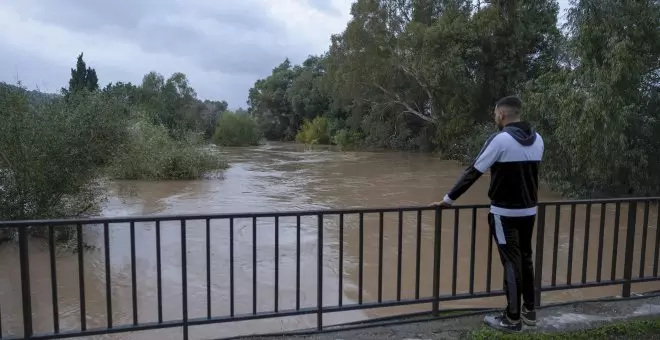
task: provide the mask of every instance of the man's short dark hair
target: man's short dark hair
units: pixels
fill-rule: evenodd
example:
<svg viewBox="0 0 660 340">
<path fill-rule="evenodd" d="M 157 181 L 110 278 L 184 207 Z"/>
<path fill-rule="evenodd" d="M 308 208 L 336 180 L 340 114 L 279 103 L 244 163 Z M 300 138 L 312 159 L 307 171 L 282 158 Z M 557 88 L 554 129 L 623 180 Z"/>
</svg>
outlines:
<svg viewBox="0 0 660 340">
<path fill-rule="evenodd" d="M 503 108 L 508 109 L 511 113 L 516 114 L 520 114 L 522 107 L 522 103 L 521 99 L 516 96 L 508 96 L 502 98 L 498 100 L 495 106 L 497 108 Z"/>
</svg>

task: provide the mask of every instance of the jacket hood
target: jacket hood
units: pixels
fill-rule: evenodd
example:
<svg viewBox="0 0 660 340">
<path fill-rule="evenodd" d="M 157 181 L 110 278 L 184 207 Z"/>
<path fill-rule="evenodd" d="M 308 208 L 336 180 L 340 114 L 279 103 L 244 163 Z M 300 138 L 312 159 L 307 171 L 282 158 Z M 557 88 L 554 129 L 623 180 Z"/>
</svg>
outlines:
<svg viewBox="0 0 660 340">
<path fill-rule="evenodd" d="M 524 146 L 528 146 L 532 145 L 535 141 L 537 136 L 535 130 L 529 122 L 522 121 L 524 122 L 518 122 L 507 124 L 502 130 L 502 132 L 505 132 L 512 136 L 517 142 Z"/>
</svg>

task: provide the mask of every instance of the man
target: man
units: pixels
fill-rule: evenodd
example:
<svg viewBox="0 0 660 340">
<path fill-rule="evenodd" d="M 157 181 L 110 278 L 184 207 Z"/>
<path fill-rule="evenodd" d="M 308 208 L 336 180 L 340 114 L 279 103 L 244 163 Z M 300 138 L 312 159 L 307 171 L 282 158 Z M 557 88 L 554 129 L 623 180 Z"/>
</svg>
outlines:
<svg viewBox="0 0 660 340">
<path fill-rule="evenodd" d="M 508 96 L 497 101 L 494 113 L 494 119 L 500 131 L 490 136 L 472 165 L 468 167 L 458 181 L 441 202 L 434 204 L 444 207 L 449 207 L 484 173 L 490 168 L 491 174 L 489 196 L 491 204 L 488 220 L 491 232 L 497 244 L 504 271 L 504 288 L 507 298 L 507 309 L 501 316 L 487 316 L 483 321 L 488 325 L 499 330 L 508 331 L 522 331 L 521 321 L 530 326 L 536 325 L 533 260 L 532 255 L 532 235 L 537 208 L 538 172 L 544 149 L 544 144 L 541 137 L 528 122 L 521 121 L 522 101 L 514 96 Z M 521 294 L 523 299 L 522 310 L 520 299 Z"/>
</svg>

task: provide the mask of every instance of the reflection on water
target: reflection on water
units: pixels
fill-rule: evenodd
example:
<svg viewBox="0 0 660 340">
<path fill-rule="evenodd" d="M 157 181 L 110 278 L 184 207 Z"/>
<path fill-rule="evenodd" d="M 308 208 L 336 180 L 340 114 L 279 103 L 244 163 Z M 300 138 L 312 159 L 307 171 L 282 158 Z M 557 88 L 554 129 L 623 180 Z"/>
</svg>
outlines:
<svg viewBox="0 0 660 340">
<path fill-rule="evenodd" d="M 152 182 L 120 181 L 109 185 L 110 199 L 104 210 L 104 216 L 162 215 L 283 211 L 355 207 L 385 207 L 423 205 L 440 199 L 454 183 L 463 167 L 426 154 L 311 151 L 292 145 L 272 144 L 256 148 L 223 150 L 233 165 L 221 179 Z M 318 232 L 316 216 L 300 218 L 300 230 L 295 217 L 280 217 L 276 231 L 274 219 L 259 218 L 255 229 L 252 219 L 235 219 L 232 226 L 228 220 L 210 220 L 208 236 L 205 221 L 187 221 L 186 229 L 188 311 L 190 319 L 208 316 L 207 294 L 210 291 L 212 316 L 264 312 L 316 306 Z M 383 213 L 382 228 L 379 214 L 364 214 L 362 238 L 358 215 L 324 217 L 323 262 L 323 302 L 326 307 L 359 302 L 359 287 L 363 286 L 363 303 L 432 296 L 434 245 L 434 212 Z M 583 262 L 588 264 L 585 281 L 597 280 L 597 263 L 601 263 L 601 278 L 609 279 L 613 268 L 618 279 L 623 275 L 627 206 L 621 205 L 618 237 L 615 245 L 614 204 L 606 207 L 601 233 L 600 204 L 589 208 L 579 205 L 571 219 L 571 206 L 561 207 L 557 225 L 555 207 L 548 207 L 544 232 L 543 284 L 551 284 L 553 266 L 557 269 L 556 283 L 567 283 L 569 272 L 573 283 L 582 281 Z M 442 295 L 501 289 L 502 276 L 495 248 L 490 252 L 485 209 L 477 210 L 446 211 L 442 214 L 440 288 Z M 182 318 L 181 227 L 179 222 L 160 223 L 161 252 L 157 252 L 155 223 L 135 223 L 135 245 L 138 323 Z M 110 269 L 113 323 L 128 324 L 133 322 L 131 250 L 130 226 L 124 223 L 110 226 Z M 84 288 L 87 328 L 106 327 L 107 317 L 103 226 L 85 227 L 85 242 L 93 247 L 84 253 Z M 0 302 L 3 334 L 22 334 L 18 249 L 13 243 L 0 246 Z M 53 327 L 49 248 L 40 240 L 31 240 L 30 247 L 34 319 L 36 332 L 51 332 Z M 56 259 L 59 326 L 64 331 L 81 327 L 78 255 L 61 251 Z M 314 315 L 249 321 L 191 328 L 191 339 L 201 339 L 316 326 Z M 656 265 L 657 209 L 652 206 L 645 220 L 643 206 L 637 214 L 635 276 L 642 267 L 649 276 Z M 428 310 L 428 304 L 384 309 L 324 314 L 324 325 L 398 313 Z M 594 289 L 543 293 L 543 302 L 621 294 L 621 286 Z M 97 337 L 101 339 L 181 339 L 181 329 L 171 329 Z M 461 198 L 460 204 L 486 203 L 488 180 L 487 175 Z M 492 307 L 504 305 L 502 297 L 441 303 L 441 307 Z M 163 310 L 158 311 L 158 254 L 160 255 Z M 654 283 L 633 285 L 634 291 L 652 290 Z M 542 189 L 541 200 L 555 200 L 559 198 Z M 207 277 L 207 237 L 209 241 L 210 273 Z M 641 262 L 642 243 L 646 242 L 646 262 Z M 493 263 L 489 282 L 489 258 Z M 576 227 L 571 238 L 571 220 Z M 256 239 L 256 255 L 252 245 Z M 256 286 L 257 298 L 252 297 Z"/>
</svg>

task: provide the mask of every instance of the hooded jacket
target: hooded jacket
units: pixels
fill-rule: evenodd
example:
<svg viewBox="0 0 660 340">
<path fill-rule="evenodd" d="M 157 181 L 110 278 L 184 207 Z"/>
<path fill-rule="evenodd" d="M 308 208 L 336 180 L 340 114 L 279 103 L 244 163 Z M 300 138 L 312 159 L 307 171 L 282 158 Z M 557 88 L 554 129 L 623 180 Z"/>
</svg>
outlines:
<svg viewBox="0 0 660 340">
<path fill-rule="evenodd" d="M 496 215 L 514 217 L 535 215 L 537 210 L 538 194 L 538 177 L 539 165 L 543 157 L 544 145 L 542 138 L 528 122 L 515 122 L 507 125 L 500 131 L 490 136 L 484 145 L 476 159 L 465 171 L 454 186 L 444 198 L 445 202 L 452 204 L 484 173 L 490 168 L 491 173 L 490 184 L 488 195 L 491 201 L 490 212 Z"/>
</svg>

